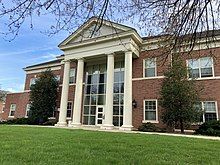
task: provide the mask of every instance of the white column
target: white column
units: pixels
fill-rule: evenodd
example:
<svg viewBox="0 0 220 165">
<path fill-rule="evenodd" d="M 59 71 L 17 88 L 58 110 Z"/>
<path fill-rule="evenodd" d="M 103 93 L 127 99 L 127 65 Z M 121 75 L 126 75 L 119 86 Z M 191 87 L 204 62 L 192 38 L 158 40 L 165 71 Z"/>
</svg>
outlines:
<svg viewBox="0 0 220 165">
<path fill-rule="evenodd" d="M 127 51 L 129 52 L 125 52 L 125 62 L 124 85 L 124 103 L 123 120 L 123 124 L 121 128 L 120 126 L 120 130 L 132 130 L 133 126 L 132 125 L 132 51 Z"/>
<path fill-rule="evenodd" d="M 70 61 L 68 60 L 69 61 L 64 61 L 64 72 L 63 79 L 62 90 L 61 97 L 60 110 L 58 124 L 57 122 L 56 126 L 61 126 L 59 127 L 66 126 L 67 126 L 66 118 L 67 112 L 68 95 L 69 89 L 69 79 L 70 65 Z"/>
<path fill-rule="evenodd" d="M 104 119 L 103 124 L 101 128 L 102 129 L 113 129 L 114 125 L 113 127 L 113 94 L 114 76 L 114 54 L 109 54 L 107 57 L 107 73 L 106 90 L 106 105 L 104 111 L 105 118 Z"/>
<path fill-rule="evenodd" d="M 73 115 L 72 122 L 70 126 L 74 127 L 78 127 L 81 126 L 81 121 L 80 123 L 81 115 L 82 101 L 83 97 L 82 99 L 83 93 L 83 83 L 84 67 L 84 60 L 82 59 L 78 59 L 77 67 L 76 84 L 75 95 L 74 104 Z"/>
</svg>

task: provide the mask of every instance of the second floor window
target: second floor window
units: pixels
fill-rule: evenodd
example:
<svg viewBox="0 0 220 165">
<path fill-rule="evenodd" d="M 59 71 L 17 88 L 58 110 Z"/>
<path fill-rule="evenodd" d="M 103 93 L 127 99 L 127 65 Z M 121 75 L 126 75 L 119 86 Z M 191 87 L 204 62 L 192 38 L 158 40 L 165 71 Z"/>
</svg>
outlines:
<svg viewBox="0 0 220 165">
<path fill-rule="evenodd" d="M 197 78 L 212 77 L 213 75 L 213 61 L 212 57 L 204 57 L 202 58 L 196 59 L 192 59 L 188 60 L 189 74 L 189 78 Z"/>
<path fill-rule="evenodd" d="M 148 58 L 144 60 L 144 77 L 153 77 L 157 76 L 156 73 L 156 58 Z"/>
<path fill-rule="evenodd" d="M 9 116 L 14 117 L 15 112 L 16 108 L 16 104 L 12 104 L 11 103 L 10 108 Z"/>
<path fill-rule="evenodd" d="M 31 78 L 30 81 L 30 88 L 32 84 L 33 85 L 34 85 L 36 81 L 36 78 Z"/>
<path fill-rule="evenodd" d="M 71 70 L 70 68 L 69 79 L 69 83 L 71 84 L 75 83 L 75 74 L 76 70 L 77 69 L 73 68 Z"/>
</svg>

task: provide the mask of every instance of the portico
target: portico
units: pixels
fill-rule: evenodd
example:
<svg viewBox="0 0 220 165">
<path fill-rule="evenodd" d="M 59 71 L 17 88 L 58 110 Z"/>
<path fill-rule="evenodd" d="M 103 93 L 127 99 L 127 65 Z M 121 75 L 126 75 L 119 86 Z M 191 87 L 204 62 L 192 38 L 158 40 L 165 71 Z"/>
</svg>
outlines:
<svg viewBox="0 0 220 165">
<path fill-rule="evenodd" d="M 77 69 L 74 97 L 75 95 L 72 120 L 69 126 L 72 127 L 79 127 L 82 125 L 93 125 L 100 126 L 101 129 L 112 129 L 116 126 L 123 130 L 131 130 L 133 126 L 132 125 L 132 59 L 139 57 L 139 44 L 141 39 L 134 29 L 124 26 L 116 24 L 110 24 L 109 22 L 105 21 L 95 36 L 89 37 L 89 33 L 94 27 L 98 20 L 94 18 L 92 18 L 79 29 L 59 45 L 59 48 L 64 51 L 64 71 L 62 91 L 60 109 L 59 120 L 56 126 L 67 126 L 66 119 L 66 109 L 68 101 L 69 83 L 69 79 L 70 61 L 74 60 L 77 64 Z M 102 59 L 102 63 L 96 62 L 96 59 Z M 91 58 L 94 62 L 89 62 Z"/>
</svg>

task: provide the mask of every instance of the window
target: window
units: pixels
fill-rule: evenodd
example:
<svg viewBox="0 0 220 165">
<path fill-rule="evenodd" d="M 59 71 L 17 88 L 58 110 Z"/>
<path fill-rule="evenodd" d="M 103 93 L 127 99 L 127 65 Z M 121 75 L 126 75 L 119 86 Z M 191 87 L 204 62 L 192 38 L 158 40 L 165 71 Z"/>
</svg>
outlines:
<svg viewBox="0 0 220 165">
<path fill-rule="evenodd" d="M 14 117 L 15 112 L 16 108 L 16 104 L 11 104 L 10 106 L 10 110 L 9 117 Z"/>
<path fill-rule="evenodd" d="M 158 121 L 157 114 L 157 100 L 144 100 L 144 121 L 152 122 L 156 122 Z"/>
<path fill-rule="evenodd" d="M 97 106 L 101 105 L 105 105 L 106 81 L 106 75 L 107 68 L 106 64 L 99 64 L 95 65 L 88 65 L 86 68 L 86 79 L 85 83 L 84 100 L 83 122 L 84 125 L 95 125 L 96 123 L 96 112 Z"/>
<path fill-rule="evenodd" d="M 201 106 L 203 111 L 203 115 L 201 117 L 201 122 L 204 122 L 212 120 L 217 120 L 218 118 L 217 113 L 217 109 L 216 105 L 217 107 L 217 102 L 213 101 L 203 101 L 205 102 L 201 102 L 201 103 L 200 107 Z"/>
<path fill-rule="evenodd" d="M 55 75 L 56 80 L 59 82 L 60 82 L 60 75 Z"/>
<path fill-rule="evenodd" d="M 75 83 L 75 74 L 76 70 L 77 69 L 73 68 L 71 70 L 70 68 L 69 79 L 69 83 L 71 84 Z"/>
<path fill-rule="evenodd" d="M 149 59 L 145 59 L 144 62 L 144 77 L 155 77 L 156 75 L 156 58 L 147 58 Z"/>
<path fill-rule="evenodd" d="M 27 118 L 29 116 L 30 108 L 30 104 L 27 104 L 26 107 L 26 112 L 25 117 Z"/>
<path fill-rule="evenodd" d="M 68 102 L 67 107 L 67 116 L 65 117 L 70 118 L 72 117 L 72 102 Z"/>
<path fill-rule="evenodd" d="M 31 78 L 30 81 L 30 86 L 35 84 L 36 82 L 36 78 Z"/>
<path fill-rule="evenodd" d="M 204 57 L 202 58 L 196 59 L 192 59 L 188 60 L 189 74 L 189 78 L 195 78 L 212 77 L 213 75 L 213 61 L 212 57 Z"/>
<path fill-rule="evenodd" d="M 5 105 L 5 103 L 3 103 L 1 112 L 4 113 Z"/>
</svg>

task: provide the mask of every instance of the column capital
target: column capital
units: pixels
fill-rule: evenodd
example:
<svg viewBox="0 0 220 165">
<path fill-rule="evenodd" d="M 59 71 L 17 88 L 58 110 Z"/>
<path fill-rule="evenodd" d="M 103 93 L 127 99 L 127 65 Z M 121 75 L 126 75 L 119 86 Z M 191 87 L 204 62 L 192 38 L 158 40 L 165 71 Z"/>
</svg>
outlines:
<svg viewBox="0 0 220 165">
<path fill-rule="evenodd" d="M 70 64 L 71 60 L 70 59 L 66 59 L 65 61 L 65 59 L 61 61 L 61 64 L 64 64 L 69 62 Z"/>
<path fill-rule="evenodd" d="M 84 61 L 86 59 L 82 58 L 75 58 L 75 60 L 80 61 Z"/>
<path fill-rule="evenodd" d="M 115 52 L 110 52 L 112 53 L 106 53 L 107 56 L 114 56 L 115 54 Z"/>
<path fill-rule="evenodd" d="M 123 52 L 125 52 L 125 54 L 129 54 L 134 52 L 131 50 L 127 50 Z"/>
</svg>

